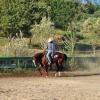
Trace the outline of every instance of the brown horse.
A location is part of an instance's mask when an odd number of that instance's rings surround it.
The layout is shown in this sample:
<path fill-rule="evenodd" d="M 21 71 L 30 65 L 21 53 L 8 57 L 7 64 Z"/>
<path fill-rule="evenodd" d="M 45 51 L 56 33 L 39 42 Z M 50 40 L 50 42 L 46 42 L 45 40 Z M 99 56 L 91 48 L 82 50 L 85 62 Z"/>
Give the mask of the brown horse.
<path fill-rule="evenodd" d="M 55 53 L 53 58 L 50 60 L 52 61 L 51 65 L 48 65 L 48 61 L 46 55 L 46 53 L 44 52 L 40 52 L 42 53 L 38 53 L 34 54 L 33 58 L 33 62 L 36 67 L 39 66 L 41 66 L 44 70 L 46 72 L 46 76 L 48 76 L 48 69 L 50 66 L 51 68 L 53 64 L 55 64 L 57 68 L 57 72 L 61 71 L 63 68 L 63 64 L 66 60 L 67 62 L 67 58 L 66 54 L 65 54 L 58 52 Z M 39 71 L 42 76 L 41 68 L 39 68 Z"/>

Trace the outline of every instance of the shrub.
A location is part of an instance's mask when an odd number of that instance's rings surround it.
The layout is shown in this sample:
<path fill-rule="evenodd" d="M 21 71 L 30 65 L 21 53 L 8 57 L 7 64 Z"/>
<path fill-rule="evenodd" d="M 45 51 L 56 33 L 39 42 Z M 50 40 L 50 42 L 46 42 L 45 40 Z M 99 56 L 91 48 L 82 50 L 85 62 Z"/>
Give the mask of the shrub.
<path fill-rule="evenodd" d="M 54 36 L 54 28 L 53 24 L 50 20 L 48 17 L 48 20 L 45 16 L 44 19 L 43 17 L 40 23 L 40 24 L 35 23 L 35 25 L 33 25 L 31 30 L 32 34 L 32 44 L 34 45 L 38 44 L 42 47 L 40 48 L 44 48 L 46 45 L 46 44 L 48 37 L 53 36 Z"/>
<path fill-rule="evenodd" d="M 5 56 L 29 56 L 29 52 L 28 51 L 29 49 L 28 48 L 27 39 L 23 38 L 22 34 L 20 31 L 20 36 L 17 36 L 17 38 L 11 37 L 13 38 L 11 38 L 9 43 L 5 45 L 4 50 Z"/>

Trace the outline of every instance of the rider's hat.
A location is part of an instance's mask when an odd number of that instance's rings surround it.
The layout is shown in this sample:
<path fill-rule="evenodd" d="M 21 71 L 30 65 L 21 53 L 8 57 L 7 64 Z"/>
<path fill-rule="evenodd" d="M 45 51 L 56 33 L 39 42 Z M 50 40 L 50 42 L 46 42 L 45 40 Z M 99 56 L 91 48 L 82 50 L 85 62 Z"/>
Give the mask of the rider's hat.
<path fill-rule="evenodd" d="M 53 37 L 50 37 L 48 40 L 48 42 L 52 42 L 54 40 Z"/>

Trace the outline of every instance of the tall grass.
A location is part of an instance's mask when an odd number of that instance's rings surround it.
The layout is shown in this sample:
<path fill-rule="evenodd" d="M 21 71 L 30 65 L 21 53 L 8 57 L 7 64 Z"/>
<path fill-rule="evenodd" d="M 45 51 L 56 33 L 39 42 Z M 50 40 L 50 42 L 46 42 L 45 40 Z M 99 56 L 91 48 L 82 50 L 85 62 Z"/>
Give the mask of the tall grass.
<path fill-rule="evenodd" d="M 9 42 L 9 39 L 5 37 L 0 37 L 0 46 L 3 46 Z"/>
<path fill-rule="evenodd" d="M 29 56 L 29 54 L 28 49 L 29 51 L 28 46 L 27 39 L 23 38 L 22 36 L 23 36 L 21 32 L 19 36 L 16 37 L 18 38 L 14 38 L 14 37 L 10 39 L 10 42 L 9 42 L 4 46 L 3 51 L 4 55 L 7 56 Z"/>

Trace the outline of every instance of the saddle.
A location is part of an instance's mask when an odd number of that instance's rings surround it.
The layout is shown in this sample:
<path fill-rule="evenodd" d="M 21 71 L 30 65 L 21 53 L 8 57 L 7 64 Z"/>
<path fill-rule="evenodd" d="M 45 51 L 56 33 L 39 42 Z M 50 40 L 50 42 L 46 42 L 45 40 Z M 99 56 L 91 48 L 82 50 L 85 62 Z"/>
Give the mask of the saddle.
<path fill-rule="evenodd" d="M 53 63 L 53 59 L 58 57 L 58 55 L 56 53 L 52 56 L 50 56 L 51 62 L 52 63 Z M 47 55 L 47 51 L 45 54 L 45 57 Z M 48 57 L 46 57 L 46 58 L 47 58 Z"/>

